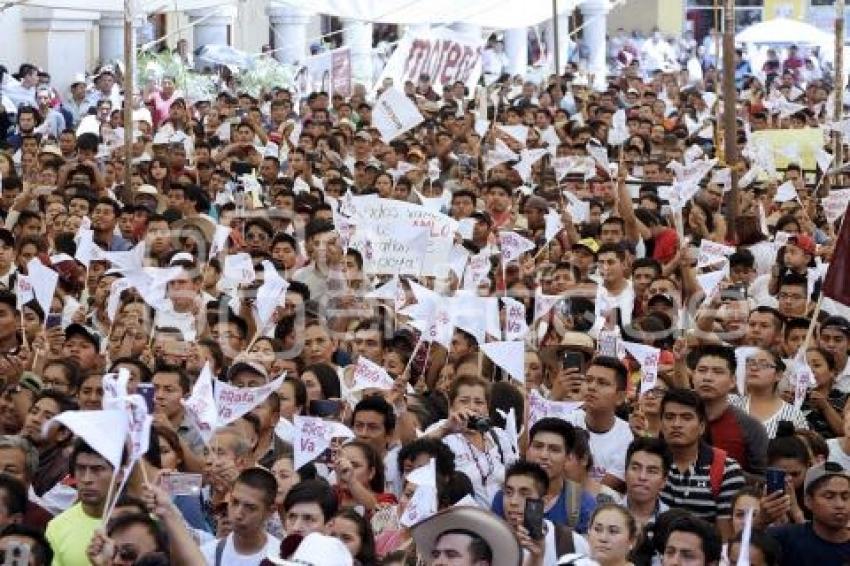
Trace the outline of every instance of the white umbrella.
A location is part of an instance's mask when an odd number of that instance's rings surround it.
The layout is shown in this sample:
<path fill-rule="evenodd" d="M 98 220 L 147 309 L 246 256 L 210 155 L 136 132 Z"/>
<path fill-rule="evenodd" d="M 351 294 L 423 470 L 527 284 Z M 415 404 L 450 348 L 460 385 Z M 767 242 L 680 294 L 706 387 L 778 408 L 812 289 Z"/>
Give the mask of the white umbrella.
<path fill-rule="evenodd" d="M 735 38 L 736 43 L 743 44 L 751 43 L 760 44 L 772 44 L 787 45 L 792 44 L 826 46 L 834 43 L 834 36 L 808 23 L 784 18 L 776 18 L 771 20 L 758 23 L 748 27 L 737 34 Z"/>

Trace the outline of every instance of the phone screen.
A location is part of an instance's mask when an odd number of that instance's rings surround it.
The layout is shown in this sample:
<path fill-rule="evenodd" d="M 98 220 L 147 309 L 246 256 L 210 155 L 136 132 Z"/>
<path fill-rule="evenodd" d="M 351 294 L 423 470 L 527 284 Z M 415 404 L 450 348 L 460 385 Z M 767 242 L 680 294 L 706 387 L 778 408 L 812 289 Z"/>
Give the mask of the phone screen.
<path fill-rule="evenodd" d="M 526 499 L 524 513 L 524 525 L 530 536 L 533 540 L 540 540 L 544 535 L 543 529 L 544 511 L 544 504 L 542 499 L 530 498 Z"/>

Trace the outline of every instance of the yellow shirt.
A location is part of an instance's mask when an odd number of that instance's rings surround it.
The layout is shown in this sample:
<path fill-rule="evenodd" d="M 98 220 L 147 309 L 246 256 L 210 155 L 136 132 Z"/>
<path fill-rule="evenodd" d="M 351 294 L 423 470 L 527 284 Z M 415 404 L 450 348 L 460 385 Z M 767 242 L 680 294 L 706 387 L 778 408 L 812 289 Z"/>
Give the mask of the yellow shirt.
<path fill-rule="evenodd" d="M 86 550 L 96 529 L 101 524 L 101 519 L 88 516 L 83 510 L 81 503 L 77 503 L 51 520 L 48 524 L 45 533 L 46 537 L 54 552 L 53 566 L 81 566 L 89 564 L 86 554 Z"/>

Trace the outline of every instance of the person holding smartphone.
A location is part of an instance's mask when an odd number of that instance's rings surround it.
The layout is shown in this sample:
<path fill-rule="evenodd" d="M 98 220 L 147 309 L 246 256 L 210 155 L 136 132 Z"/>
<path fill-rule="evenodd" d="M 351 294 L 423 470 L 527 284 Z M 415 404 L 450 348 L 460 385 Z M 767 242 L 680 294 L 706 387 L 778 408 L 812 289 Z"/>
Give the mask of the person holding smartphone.
<path fill-rule="evenodd" d="M 540 465 L 519 459 L 506 470 L 503 488 L 504 496 L 504 518 L 520 542 L 525 556 L 524 565 L 552 566 L 556 564 L 560 556 L 573 553 L 590 554 L 590 548 L 586 540 L 567 526 L 556 525 L 544 517 L 544 507 L 543 500 L 548 490 L 549 477 Z"/>

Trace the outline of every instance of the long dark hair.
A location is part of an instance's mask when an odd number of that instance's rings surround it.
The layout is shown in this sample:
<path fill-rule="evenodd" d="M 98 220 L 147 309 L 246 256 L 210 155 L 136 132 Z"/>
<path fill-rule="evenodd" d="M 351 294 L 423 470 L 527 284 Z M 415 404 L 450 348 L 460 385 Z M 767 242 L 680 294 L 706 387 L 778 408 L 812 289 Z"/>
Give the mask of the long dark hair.
<path fill-rule="evenodd" d="M 353 522 L 357 527 L 357 533 L 360 539 L 360 550 L 354 558 L 364 565 L 378 564 L 376 553 L 374 535 L 369 521 L 368 521 L 354 509 L 348 508 L 340 511 L 334 518 L 342 518 Z"/>

